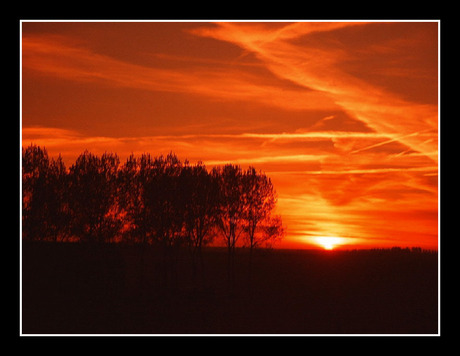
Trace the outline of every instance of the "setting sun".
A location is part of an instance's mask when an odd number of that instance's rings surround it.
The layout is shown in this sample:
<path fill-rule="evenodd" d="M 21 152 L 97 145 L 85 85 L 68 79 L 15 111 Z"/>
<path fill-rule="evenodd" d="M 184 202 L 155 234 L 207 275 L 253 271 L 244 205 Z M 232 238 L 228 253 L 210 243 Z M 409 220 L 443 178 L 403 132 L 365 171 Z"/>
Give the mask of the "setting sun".
<path fill-rule="evenodd" d="M 321 246 L 326 250 L 332 250 L 338 245 L 344 244 L 343 243 L 343 239 L 339 237 L 330 237 L 322 236 L 320 237 L 316 237 L 315 240 L 317 244 Z"/>

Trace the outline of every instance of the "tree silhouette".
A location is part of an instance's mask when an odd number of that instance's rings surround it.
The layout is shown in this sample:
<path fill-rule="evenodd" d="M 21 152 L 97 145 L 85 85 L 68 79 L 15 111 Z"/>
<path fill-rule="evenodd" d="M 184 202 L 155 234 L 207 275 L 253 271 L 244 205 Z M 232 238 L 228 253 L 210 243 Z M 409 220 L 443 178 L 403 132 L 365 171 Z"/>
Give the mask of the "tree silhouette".
<path fill-rule="evenodd" d="M 235 253 L 236 243 L 244 230 L 243 219 L 244 204 L 243 195 L 244 193 L 243 178 L 241 167 L 233 164 L 228 164 L 223 167 L 215 167 L 211 173 L 218 183 L 217 208 L 218 209 L 216 223 L 222 234 L 228 250 L 228 279 L 230 284 L 234 284 Z"/>
<path fill-rule="evenodd" d="M 183 215 L 184 211 L 179 194 L 179 178 L 182 168 L 182 164 L 175 154 L 170 153 L 166 157 L 162 156 L 156 157 L 153 162 L 144 186 L 145 192 L 145 202 L 147 216 L 154 241 L 165 247 L 171 247 L 181 243 L 182 241 Z"/>
<path fill-rule="evenodd" d="M 71 213 L 71 224 L 72 232 L 80 237 L 83 241 L 106 242 L 112 241 L 119 231 L 122 223 L 119 214 L 119 206 L 117 202 L 117 171 L 119 164 L 119 159 L 117 155 L 109 153 L 104 153 L 100 158 L 86 151 L 77 158 L 74 165 L 70 166 L 69 179 L 69 205 Z"/>
<path fill-rule="evenodd" d="M 169 283 L 175 284 L 177 281 L 177 257 L 176 250 L 181 246 L 184 241 L 184 220 L 185 208 L 180 195 L 179 180 L 183 165 L 175 154 L 171 153 L 165 157 L 162 155 L 154 159 L 144 187 L 145 191 L 145 202 L 147 219 L 151 233 L 151 239 L 153 243 L 160 246 L 163 251 L 162 269 L 164 287 Z"/>
<path fill-rule="evenodd" d="M 230 252 L 234 251 L 237 242 L 241 234 L 244 230 L 243 221 L 242 222 L 244 205 L 243 194 L 243 178 L 241 167 L 227 163 L 223 168 L 218 167 L 213 170 L 213 177 L 217 180 L 219 189 L 217 197 L 218 201 L 217 224 L 223 233 L 226 244 Z"/>
<path fill-rule="evenodd" d="M 63 237 L 68 234 L 69 219 L 66 192 L 66 171 L 65 166 L 60 156 L 56 159 L 49 159 L 46 149 L 32 145 L 22 150 L 22 204 L 23 234 L 26 239 L 35 240 L 44 240 L 46 239 L 57 240 L 59 236 Z"/>
<path fill-rule="evenodd" d="M 274 219 L 271 214 L 276 202 L 274 187 L 268 177 L 251 167 L 244 173 L 239 165 L 228 164 L 222 167 L 215 167 L 209 172 L 201 162 L 192 165 L 187 161 L 183 164 L 174 153 L 153 158 L 147 152 L 139 157 L 131 155 L 122 166 L 116 154 L 105 153 L 100 157 L 87 151 L 83 152 L 68 171 L 61 157 L 50 159 L 46 150 L 32 144 L 22 150 L 22 201 L 23 235 L 25 239 L 38 240 L 62 240 L 69 236 L 85 241 L 110 242 L 121 236 L 126 241 L 155 244 L 168 248 L 187 244 L 195 254 L 199 254 L 203 245 L 211 241 L 219 231 L 229 251 L 229 263 L 233 263 L 233 256 L 240 236 L 246 236 L 250 250 L 282 234 L 283 230 L 280 218 Z"/>
<path fill-rule="evenodd" d="M 276 202 L 276 198 L 274 189 L 270 179 L 264 174 L 256 172 L 255 168 L 251 167 L 243 173 L 242 182 L 244 189 L 243 199 L 244 201 L 244 208 L 242 217 L 244 222 L 244 229 L 247 235 L 247 239 L 249 243 L 249 247 L 252 255 L 253 249 L 258 246 L 267 239 L 267 234 L 259 233 L 260 228 L 263 221 L 270 218 L 271 212 L 275 206 Z"/>
<path fill-rule="evenodd" d="M 184 213 L 184 224 L 186 241 L 191 249 L 194 273 L 196 269 L 196 258 L 198 258 L 202 268 L 202 246 L 211 241 L 212 237 L 210 233 L 216 223 L 218 186 L 216 181 L 201 162 L 196 163 L 198 164 L 192 166 L 186 163 L 181 172 L 179 185 L 180 189 L 179 194 L 183 200 L 181 202 Z"/>
<path fill-rule="evenodd" d="M 261 227 L 262 233 L 259 242 L 260 244 L 264 243 L 267 247 L 271 247 L 274 243 L 283 239 L 286 233 L 286 229 L 283 225 L 282 219 L 280 215 L 271 215 L 262 221 Z"/>
<path fill-rule="evenodd" d="M 181 193 L 183 200 L 185 211 L 185 228 L 188 239 L 193 248 L 199 250 L 206 241 L 208 234 L 215 223 L 217 208 L 217 201 L 216 196 L 218 192 L 218 187 L 216 182 L 206 169 L 206 167 L 200 163 L 194 166 L 187 165 L 183 170 L 181 176 Z"/>
<path fill-rule="evenodd" d="M 69 201 L 67 186 L 67 177 L 68 179 L 66 168 L 61 156 L 59 155 L 56 160 L 52 159 L 50 165 L 48 182 L 51 195 L 47 205 L 48 213 L 48 223 L 47 227 L 50 235 L 55 242 L 60 238 L 64 239 L 70 235 L 70 216 L 68 200 Z"/>
<path fill-rule="evenodd" d="M 148 206 L 146 205 L 145 188 L 147 186 L 153 167 L 153 160 L 150 154 L 143 154 L 138 159 L 133 155 L 129 156 L 127 160 L 120 170 L 119 175 L 119 201 L 125 215 L 124 220 L 126 230 L 125 233 L 126 240 L 131 240 L 134 242 L 140 242 L 145 244 L 149 241 L 151 233 L 151 227 L 148 218 Z"/>

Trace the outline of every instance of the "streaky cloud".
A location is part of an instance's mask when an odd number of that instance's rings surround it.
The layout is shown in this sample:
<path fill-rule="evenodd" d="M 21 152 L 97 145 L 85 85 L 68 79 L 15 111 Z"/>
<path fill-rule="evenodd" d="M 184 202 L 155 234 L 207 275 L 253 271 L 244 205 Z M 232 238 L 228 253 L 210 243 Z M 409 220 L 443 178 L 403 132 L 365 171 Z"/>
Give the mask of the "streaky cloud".
<path fill-rule="evenodd" d="M 336 23 L 299 22 L 301 23 L 287 25 L 283 28 L 274 30 L 262 25 L 254 26 L 247 24 L 225 23 L 219 23 L 216 29 L 202 29 L 194 32 L 197 34 L 232 43 L 239 46 L 244 50 L 255 54 L 266 66 L 270 71 L 281 78 L 290 80 L 299 85 L 322 92 L 329 97 L 344 110 L 376 131 L 394 135 L 400 135 L 399 140 L 406 145 L 424 154 L 434 161 L 438 161 L 437 140 L 432 141 L 422 140 L 411 133 L 421 130 L 438 130 L 438 109 L 432 105 L 422 105 L 409 102 L 395 94 L 370 84 L 361 78 L 357 78 L 343 71 L 338 64 L 346 59 L 346 49 L 339 50 L 335 47 L 314 48 L 305 44 L 301 47 L 291 40 L 303 36 L 307 36 L 316 31 L 330 31 L 351 26 L 350 22 Z"/>
<path fill-rule="evenodd" d="M 286 87 L 281 90 L 262 77 L 242 70 L 216 67 L 200 66 L 193 70 L 170 69 L 152 66 L 144 66 L 123 61 L 93 52 L 79 43 L 73 43 L 63 36 L 54 36 L 36 35 L 23 37 L 22 42 L 23 68 L 58 78 L 72 81 L 92 83 L 152 91 L 174 92 L 201 95 L 214 99 L 228 101 L 248 101 L 271 107 L 275 106 L 287 110 L 321 110 L 337 107 L 330 98 L 317 91 Z"/>

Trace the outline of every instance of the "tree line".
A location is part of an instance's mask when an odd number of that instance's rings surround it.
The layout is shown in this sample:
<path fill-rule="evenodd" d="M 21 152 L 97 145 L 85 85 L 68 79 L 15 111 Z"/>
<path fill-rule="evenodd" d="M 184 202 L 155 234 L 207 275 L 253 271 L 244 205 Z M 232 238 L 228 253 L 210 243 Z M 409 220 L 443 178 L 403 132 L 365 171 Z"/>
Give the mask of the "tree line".
<path fill-rule="evenodd" d="M 67 169 L 60 155 L 56 158 L 49 157 L 46 149 L 32 144 L 22 150 L 22 236 L 23 240 L 74 241 L 101 243 L 120 242 L 157 245 L 167 247 L 186 245 L 195 251 L 217 239 L 224 241 L 229 251 L 233 252 L 239 243 L 251 249 L 275 242 L 283 237 L 284 231 L 281 217 L 273 213 L 276 203 L 276 193 L 270 178 L 253 167 L 243 170 L 239 165 L 229 164 L 208 169 L 200 162 L 192 164 L 187 161 L 181 162 L 174 153 L 154 157 L 147 153 L 138 156 L 130 155 L 123 164 L 115 153 L 106 153 L 99 156 L 86 151 L 79 155 L 75 162 Z"/>

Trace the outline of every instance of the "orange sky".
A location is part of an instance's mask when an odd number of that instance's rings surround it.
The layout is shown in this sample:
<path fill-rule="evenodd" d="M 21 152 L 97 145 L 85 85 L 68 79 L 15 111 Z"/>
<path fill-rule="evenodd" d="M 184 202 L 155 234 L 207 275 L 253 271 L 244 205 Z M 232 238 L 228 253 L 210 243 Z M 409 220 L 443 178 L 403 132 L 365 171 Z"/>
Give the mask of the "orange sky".
<path fill-rule="evenodd" d="M 235 22 L 45 22 L 23 21 L 22 29 L 22 143 L 44 145 L 52 157 L 61 153 L 68 167 L 86 149 L 97 154 L 109 151 L 117 153 L 123 162 L 127 155 L 148 152 L 155 156 L 173 151 L 183 160 L 202 161 L 209 167 L 230 162 L 240 164 L 245 169 L 251 165 L 263 171 L 272 179 L 278 194 L 278 211 L 287 227 L 287 235 L 280 247 L 310 248 L 317 246 L 322 236 L 339 237 L 336 241 L 345 248 L 411 246 L 433 249 L 438 248 L 438 40 L 439 22 L 318 22 Z"/>

